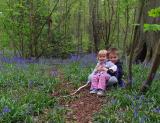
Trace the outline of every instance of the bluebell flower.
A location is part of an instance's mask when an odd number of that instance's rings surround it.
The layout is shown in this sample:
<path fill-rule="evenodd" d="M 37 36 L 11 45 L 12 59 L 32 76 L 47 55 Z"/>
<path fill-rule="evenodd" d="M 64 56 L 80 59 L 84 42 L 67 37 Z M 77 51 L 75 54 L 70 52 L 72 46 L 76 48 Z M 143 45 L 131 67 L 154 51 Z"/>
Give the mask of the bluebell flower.
<path fill-rule="evenodd" d="M 11 62 L 11 59 L 7 57 L 2 57 L 1 60 L 1 62 L 5 63 L 9 63 L 9 64 L 13 62 L 12 60 Z"/>
<path fill-rule="evenodd" d="M 111 102 L 114 106 L 117 102 L 117 100 L 116 99 L 112 99 Z"/>
<path fill-rule="evenodd" d="M 156 107 L 158 108 L 154 108 L 152 111 L 156 113 L 160 114 L 160 107 Z"/>
<path fill-rule="evenodd" d="M 2 113 L 9 113 L 11 110 L 7 107 L 9 106 L 5 106 L 2 111 Z"/>
<path fill-rule="evenodd" d="M 80 55 L 75 54 L 71 54 L 70 56 L 70 60 L 73 62 L 79 61 L 80 59 Z"/>
<path fill-rule="evenodd" d="M 20 57 L 16 57 L 16 56 L 12 58 L 15 63 L 21 64 L 25 64 L 25 62 L 26 62 L 24 58 Z"/>
<path fill-rule="evenodd" d="M 32 88 L 33 87 L 34 81 L 33 80 L 29 80 L 28 83 L 28 88 Z"/>
<path fill-rule="evenodd" d="M 144 114 L 140 119 L 139 123 L 145 123 L 145 122 L 147 118 L 146 114 L 145 116 Z"/>
<path fill-rule="evenodd" d="M 134 118 L 137 118 L 138 116 L 138 110 L 136 106 L 134 109 L 133 115 L 134 113 Z"/>
<path fill-rule="evenodd" d="M 155 78 L 154 76 L 154 80 L 160 80 L 160 74 L 156 73 Z"/>
<path fill-rule="evenodd" d="M 58 76 L 58 71 L 56 70 L 52 70 L 51 72 L 51 76 L 55 77 Z"/>

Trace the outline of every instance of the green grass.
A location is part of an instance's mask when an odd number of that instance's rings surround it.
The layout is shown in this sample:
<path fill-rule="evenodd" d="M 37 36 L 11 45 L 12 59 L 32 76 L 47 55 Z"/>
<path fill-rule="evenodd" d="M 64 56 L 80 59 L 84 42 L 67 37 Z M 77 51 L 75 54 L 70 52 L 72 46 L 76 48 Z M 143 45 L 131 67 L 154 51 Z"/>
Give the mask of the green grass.
<path fill-rule="evenodd" d="M 52 91 L 52 90 L 56 85 L 59 81 L 59 79 L 55 77 L 52 77 L 46 74 L 42 71 L 42 67 L 44 70 L 45 66 L 46 65 L 31 64 L 29 65 L 25 64 L 21 65 L 15 64 L 4 64 L 1 66 L 0 77 L 0 122 L 34 122 L 35 117 L 37 117 L 43 114 L 44 110 L 49 109 L 51 110 L 48 113 L 49 116 L 51 111 L 52 113 L 54 109 L 57 102 L 56 98 L 54 98 L 49 95 Z M 42 120 L 46 121 L 48 119 L 46 118 Z M 55 120 L 57 119 L 55 118 L 51 118 Z"/>
<path fill-rule="evenodd" d="M 106 103 L 103 107 L 102 110 L 94 115 L 93 122 L 98 123 L 116 123 L 114 122 L 121 123 L 125 123 L 123 122 L 130 123 L 151 123 L 151 122 L 155 123 L 160 122 L 160 95 L 159 97 L 160 89 L 160 79 L 158 76 L 160 76 L 160 69 L 157 73 L 157 77 L 154 80 L 150 89 L 146 94 L 147 95 L 140 95 L 139 91 L 140 87 L 145 80 L 149 71 L 150 68 L 142 65 L 133 65 L 133 86 L 130 90 L 122 88 L 111 88 L 113 89 L 107 91 L 106 94 Z M 74 63 L 70 65 L 62 68 L 65 74 L 64 74 L 66 79 L 67 79 L 74 84 L 72 85 L 79 86 L 83 84 L 83 83 L 87 81 L 87 78 L 93 67 L 92 65 L 88 67 L 84 68 L 82 68 L 80 64 L 76 63 Z M 125 72 L 125 75 L 127 75 L 127 72 Z M 126 66 L 123 67 L 126 69 Z"/>
<path fill-rule="evenodd" d="M 58 77 L 50 76 L 48 74 L 47 69 L 50 69 L 50 66 L 45 65 L 33 64 L 2 64 L 0 68 L 0 122 L 42 122 L 48 122 L 65 123 L 65 115 L 68 110 L 58 104 L 58 97 L 50 97 L 50 93 L 57 87 L 60 81 Z M 106 102 L 100 112 L 94 114 L 93 118 L 93 122 L 98 123 L 116 123 L 114 122 L 123 123 L 148 123 L 152 122 L 155 123 L 159 122 L 160 116 L 159 112 L 160 108 L 160 98 L 159 94 L 160 92 L 160 81 L 158 77 L 156 79 L 153 83 L 150 89 L 146 95 L 140 95 L 139 90 L 140 86 L 145 79 L 147 75 L 149 68 L 144 67 L 141 65 L 133 65 L 133 78 L 134 82 L 133 84 L 133 88 L 129 90 L 122 88 L 112 88 L 106 92 Z M 67 81 L 73 84 L 76 88 L 85 83 L 87 80 L 88 75 L 89 75 L 94 67 L 93 65 L 86 67 L 83 66 L 78 63 L 74 63 L 67 65 L 63 65 L 58 68 L 63 73 L 64 81 Z M 64 95 L 68 94 L 67 90 L 59 90 Z M 69 98 L 63 98 L 67 101 L 72 100 Z M 158 70 L 158 75 L 160 73 Z"/>
<path fill-rule="evenodd" d="M 160 80 L 158 79 L 154 81 L 150 89 L 147 93 L 146 95 L 141 95 L 140 96 L 139 89 L 142 83 L 146 78 L 148 72 L 148 68 L 143 67 L 142 65 L 134 65 L 133 70 L 134 79 L 133 88 L 129 90 L 120 88 L 116 89 L 112 88 L 110 92 L 109 90 L 106 95 L 108 96 L 109 100 L 105 101 L 107 102 L 103 107 L 101 111 L 101 112 L 95 114 L 94 117 L 94 122 L 97 123 L 113 123 L 117 122 L 118 123 L 122 123 L 126 122 L 127 123 L 156 123 L 160 122 L 160 95 L 159 97 L 160 89 Z"/>

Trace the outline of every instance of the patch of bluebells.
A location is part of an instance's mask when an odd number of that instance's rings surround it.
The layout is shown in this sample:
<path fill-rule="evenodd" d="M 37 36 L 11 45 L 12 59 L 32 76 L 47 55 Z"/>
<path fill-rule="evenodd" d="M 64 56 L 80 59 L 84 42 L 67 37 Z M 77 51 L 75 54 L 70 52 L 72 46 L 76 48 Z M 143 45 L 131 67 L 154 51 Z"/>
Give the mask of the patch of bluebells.
<path fill-rule="evenodd" d="M 28 83 L 28 88 L 32 88 L 35 82 L 33 80 L 29 80 Z"/>
<path fill-rule="evenodd" d="M 154 80 L 160 80 L 160 73 L 157 72 L 154 77 Z"/>
<path fill-rule="evenodd" d="M 80 60 L 80 55 L 76 54 L 70 54 L 70 55 L 69 59 L 73 62 L 76 62 Z"/>
<path fill-rule="evenodd" d="M 58 76 L 58 72 L 57 69 L 52 69 L 54 70 L 51 70 L 50 74 L 51 72 L 51 76 L 55 77 Z"/>
<path fill-rule="evenodd" d="M 96 59 L 96 54 L 94 53 L 89 54 L 79 55 L 75 54 L 71 54 L 69 59 L 73 62 L 79 62 L 83 65 L 81 66 L 89 66 L 87 65 L 92 64 L 97 62 Z"/>
<path fill-rule="evenodd" d="M 131 95 L 133 96 L 126 94 L 125 97 L 129 100 L 131 101 L 131 106 L 133 110 L 133 115 L 135 119 L 139 119 L 139 121 L 140 123 L 144 123 L 150 118 L 145 115 L 140 116 L 139 113 L 139 111 L 143 108 L 142 105 L 143 103 L 143 105 L 147 104 L 148 105 L 153 105 L 151 104 L 155 101 L 151 99 L 151 100 L 145 98 L 144 95 L 139 95 L 141 96 L 135 95 Z M 160 107 L 157 107 L 151 110 L 152 112 L 160 114 Z"/>
<path fill-rule="evenodd" d="M 136 95 L 130 96 L 132 95 L 127 95 L 126 93 L 125 97 L 129 100 L 131 101 L 131 106 L 133 110 L 133 114 L 134 118 L 138 118 L 140 108 L 141 110 L 142 108 L 142 103 L 144 103 L 144 95 L 139 95 L 141 96 Z"/>
<path fill-rule="evenodd" d="M 152 111 L 156 113 L 160 114 L 160 107 L 157 107 L 152 110 Z"/>
<path fill-rule="evenodd" d="M 117 99 L 112 99 L 111 102 L 112 105 L 116 105 L 117 103 Z"/>
<path fill-rule="evenodd" d="M 8 106 L 6 106 L 2 109 L 2 113 L 1 111 L 0 116 L 2 116 L 12 111 L 10 109 Z"/>
<path fill-rule="evenodd" d="M 144 115 L 139 119 L 139 123 L 145 123 L 148 119 L 149 118 L 145 115 Z"/>
<path fill-rule="evenodd" d="M 80 60 L 81 67 L 86 67 L 91 65 L 92 64 L 96 64 L 97 60 L 96 58 L 96 54 L 92 53 L 93 54 L 87 54 L 83 56 Z"/>
<path fill-rule="evenodd" d="M 32 104 L 28 104 L 27 109 L 26 107 L 26 112 L 24 112 L 28 115 L 30 115 L 34 113 L 34 105 Z"/>
<path fill-rule="evenodd" d="M 34 63 L 34 60 L 31 58 L 26 59 L 21 57 L 15 57 L 17 56 L 11 57 L 3 57 L 5 56 L 1 57 L 0 61 L 3 63 L 7 63 L 11 64 L 14 63 L 21 64 L 30 63 Z"/>

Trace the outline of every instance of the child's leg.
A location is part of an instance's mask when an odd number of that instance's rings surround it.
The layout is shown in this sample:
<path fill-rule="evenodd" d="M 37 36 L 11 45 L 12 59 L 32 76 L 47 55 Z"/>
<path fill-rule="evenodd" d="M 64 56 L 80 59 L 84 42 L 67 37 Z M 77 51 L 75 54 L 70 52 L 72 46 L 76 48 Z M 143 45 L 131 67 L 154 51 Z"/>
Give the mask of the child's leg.
<path fill-rule="evenodd" d="M 116 77 L 115 76 L 111 76 L 108 81 L 107 84 L 108 88 L 109 87 L 117 83 L 118 83 L 118 81 Z"/>
<path fill-rule="evenodd" d="M 98 89 L 100 89 L 105 90 L 106 88 L 106 81 L 108 81 L 110 77 L 110 75 L 108 73 L 104 72 L 100 74 L 99 82 L 98 85 Z"/>
<path fill-rule="evenodd" d="M 95 74 L 93 73 L 92 73 L 88 76 L 88 80 L 87 83 L 90 83 L 93 75 Z"/>
<path fill-rule="evenodd" d="M 96 74 L 92 74 L 91 81 L 91 91 L 93 89 L 97 89 L 98 87 L 98 83 L 100 74 L 98 73 Z"/>

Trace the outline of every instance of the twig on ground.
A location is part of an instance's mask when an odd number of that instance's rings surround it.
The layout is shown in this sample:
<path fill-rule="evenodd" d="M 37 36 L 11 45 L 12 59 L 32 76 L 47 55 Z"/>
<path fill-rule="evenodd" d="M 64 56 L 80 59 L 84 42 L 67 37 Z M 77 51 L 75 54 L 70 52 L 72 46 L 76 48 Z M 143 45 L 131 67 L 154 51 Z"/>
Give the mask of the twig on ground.
<path fill-rule="evenodd" d="M 80 90 L 84 88 L 89 86 L 89 83 L 84 84 L 86 85 L 81 86 L 74 92 L 70 94 L 72 96 L 79 92 Z"/>

